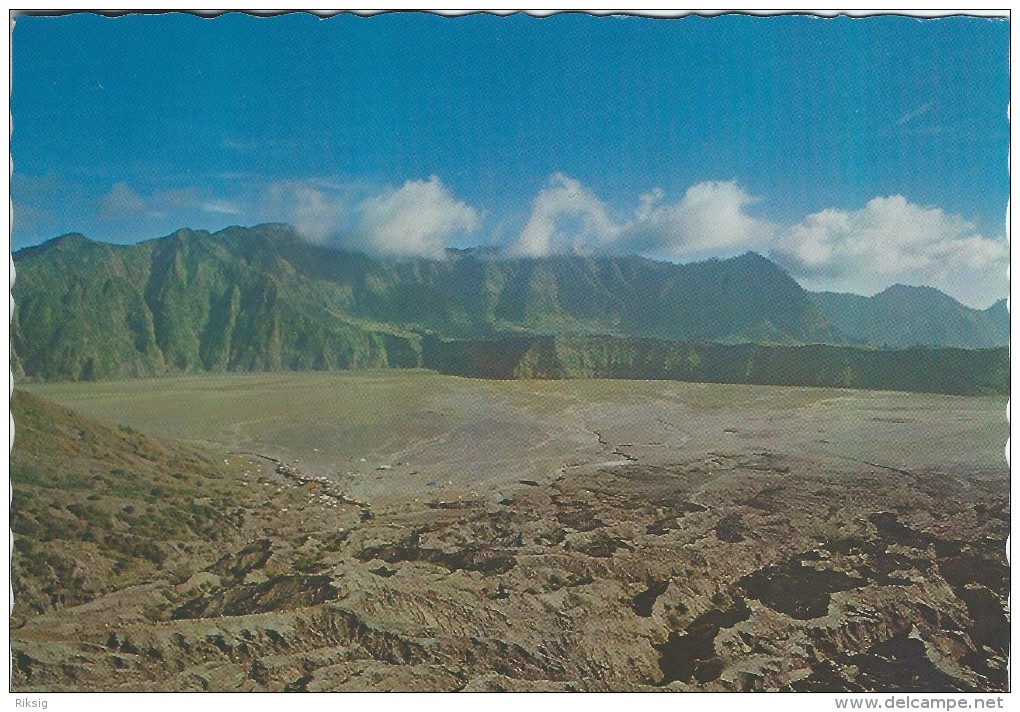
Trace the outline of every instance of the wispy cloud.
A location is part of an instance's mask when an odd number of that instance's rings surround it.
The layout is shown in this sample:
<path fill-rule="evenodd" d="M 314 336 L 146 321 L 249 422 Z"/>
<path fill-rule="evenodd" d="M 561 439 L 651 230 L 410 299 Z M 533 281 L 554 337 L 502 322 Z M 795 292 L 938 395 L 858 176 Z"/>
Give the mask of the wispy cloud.
<path fill-rule="evenodd" d="M 931 102 L 927 102 L 905 113 L 900 116 L 897 122 L 897 125 L 902 126 L 922 116 L 927 113 L 933 108 L 933 104 Z"/>
<path fill-rule="evenodd" d="M 949 133 L 958 133 L 958 127 L 946 124 L 943 117 L 935 112 L 936 106 L 934 102 L 926 102 L 918 106 L 903 112 L 894 120 L 879 129 L 879 135 L 886 137 L 937 137 Z"/>
<path fill-rule="evenodd" d="M 269 185 L 262 195 L 262 212 L 269 220 L 278 220 L 292 224 L 298 232 L 310 241 L 321 243 L 333 237 L 348 215 L 349 209 L 347 196 L 316 187 L 313 181 L 280 181 Z"/>
<path fill-rule="evenodd" d="M 98 216 L 102 221 L 118 221 L 136 217 L 147 212 L 147 205 L 136 192 L 125 182 L 121 181 L 114 184 L 110 191 L 100 199 Z"/>
<path fill-rule="evenodd" d="M 242 212 L 240 207 L 229 201 L 221 199 L 213 199 L 198 203 L 198 207 L 205 212 L 232 215 L 240 215 Z"/>
<path fill-rule="evenodd" d="M 141 194 L 124 181 L 119 181 L 113 185 L 109 192 L 101 197 L 98 204 L 98 216 L 100 220 L 108 222 L 135 220 L 140 218 L 163 219 L 187 214 L 191 211 L 200 211 L 205 213 L 239 215 L 243 212 L 234 202 L 222 198 L 206 196 L 195 187 L 160 190 L 147 195 Z"/>
<path fill-rule="evenodd" d="M 53 229 L 59 224 L 58 215 L 58 206 L 68 207 L 72 205 L 78 208 L 82 198 L 82 192 L 80 187 L 54 174 L 33 175 L 15 171 L 10 179 L 10 190 L 13 216 L 12 231 L 28 233 Z"/>
<path fill-rule="evenodd" d="M 56 216 L 54 212 L 31 204 L 27 204 L 13 198 L 11 202 L 12 224 L 12 231 L 36 231 L 48 228 L 56 222 Z"/>

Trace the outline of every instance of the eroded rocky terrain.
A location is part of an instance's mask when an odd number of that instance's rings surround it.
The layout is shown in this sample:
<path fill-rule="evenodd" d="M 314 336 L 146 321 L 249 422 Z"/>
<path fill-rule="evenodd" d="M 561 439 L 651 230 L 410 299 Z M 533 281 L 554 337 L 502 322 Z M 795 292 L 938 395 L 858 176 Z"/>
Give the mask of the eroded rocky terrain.
<path fill-rule="evenodd" d="M 246 541 L 184 580 L 157 580 L 31 619 L 13 631 L 15 685 L 18 690 L 621 690 L 666 688 L 684 690 L 1004 690 L 1006 682 L 1008 571 L 1004 553 L 1009 511 L 1005 494 L 991 486 L 933 474 L 889 472 L 876 468 L 818 474 L 810 464 L 761 452 L 716 455 L 704 460 L 651 467 L 638 463 L 596 468 L 568 468 L 549 486 L 527 483 L 500 504 L 435 498 L 419 509 L 379 511 L 330 498 L 315 479 L 301 482 L 265 465 L 259 477 L 274 492 L 262 509 L 289 510 L 261 520 L 255 510 L 247 517 Z"/>
<path fill-rule="evenodd" d="M 12 635 L 14 688 L 25 690 L 624 690 L 968 691 L 1006 689 L 1008 632 L 1006 539 L 1009 526 L 1008 475 L 1003 471 L 956 473 L 795 454 L 738 444 L 684 459 L 679 450 L 646 459 L 637 443 L 621 443 L 600 432 L 601 463 L 567 464 L 542 481 L 520 480 L 500 487 L 500 499 L 451 490 L 425 492 L 417 501 L 375 503 L 349 495 L 332 479 L 245 452 L 228 456 L 223 470 L 245 484 L 227 533 L 216 547 L 150 572 L 136 584 L 102 592 L 78 605 L 55 605 L 40 613 L 17 611 Z M 382 472 L 398 478 L 401 464 Z"/>

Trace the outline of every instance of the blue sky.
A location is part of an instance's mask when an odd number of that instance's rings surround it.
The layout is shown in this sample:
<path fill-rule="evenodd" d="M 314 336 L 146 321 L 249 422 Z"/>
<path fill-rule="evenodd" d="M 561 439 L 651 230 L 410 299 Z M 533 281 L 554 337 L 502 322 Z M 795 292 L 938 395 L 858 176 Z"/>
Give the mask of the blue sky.
<path fill-rule="evenodd" d="M 807 288 L 874 293 L 896 282 L 933 285 L 972 305 L 984 307 L 1006 294 L 1004 216 L 1008 190 L 1008 22 L 989 19 L 750 17 L 659 19 L 578 15 L 444 18 L 422 14 L 322 18 L 297 14 L 261 19 L 233 13 L 213 20 L 178 14 L 108 18 L 83 14 L 58 17 L 19 17 L 13 33 L 12 246 L 16 249 L 72 230 L 115 243 L 160 237 L 184 226 L 209 230 L 268 222 L 291 222 L 311 240 L 382 254 L 441 256 L 443 247 L 496 243 L 521 256 L 571 252 L 637 253 L 682 262 L 756 250 L 780 263 Z"/>

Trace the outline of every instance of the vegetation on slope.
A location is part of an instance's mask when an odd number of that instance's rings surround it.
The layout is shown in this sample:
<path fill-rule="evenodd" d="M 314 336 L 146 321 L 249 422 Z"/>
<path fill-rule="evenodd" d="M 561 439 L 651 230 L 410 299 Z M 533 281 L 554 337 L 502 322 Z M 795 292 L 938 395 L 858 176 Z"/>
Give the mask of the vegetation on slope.
<path fill-rule="evenodd" d="M 941 346 L 970 349 L 1000 347 L 1008 344 L 1009 318 L 1004 299 L 985 310 L 970 309 L 938 290 L 928 287 L 894 285 L 872 297 L 850 294 L 826 292 L 811 294 L 812 298 L 823 312 L 828 323 L 854 341 L 897 348 L 907 348 L 915 346 Z"/>
<path fill-rule="evenodd" d="M 556 256 L 538 259 L 510 259 L 485 251 L 451 251 L 446 260 L 370 258 L 307 243 L 286 225 L 265 225 L 254 228 L 229 228 L 215 234 L 185 230 L 137 245 L 113 246 L 72 234 L 16 253 L 15 311 L 11 322 L 12 370 L 18 378 L 80 380 L 150 376 L 173 373 L 429 367 L 421 339 L 487 339 L 520 335 L 525 342 L 501 341 L 511 353 L 487 355 L 490 372 L 528 374 L 539 353 L 534 336 L 556 336 L 557 365 L 542 372 L 548 376 L 562 369 L 568 376 L 607 371 L 614 377 L 644 378 L 650 373 L 679 374 L 688 379 L 889 387 L 954 392 L 999 391 L 998 356 L 913 352 L 895 357 L 820 347 L 802 350 L 747 346 L 752 343 L 786 345 L 850 343 L 907 347 L 923 344 L 971 348 L 1003 345 L 1008 333 L 1008 316 L 1001 304 L 983 312 L 968 309 L 935 289 L 894 287 L 873 298 L 806 292 L 778 266 L 756 254 L 680 266 L 633 257 Z M 727 344 L 695 353 L 683 344 L 672 346 L 587 338 L 604 337 Z M 469 349 L 458 356 L 448 353 L 440 369 L 455 373 L 457 359 L 472 361 Z M 903 362 L 902 374 L 882 378 L 877 372 Z M 530 355 L 519 364 L 513 350 L 519 342 Z M 779 360 L 766 376 L 757 363 Z M 673 364 L 675 358 L 700 360 L 696 365 Z M 465 372 L 479 373 L 478 364 L 464 363 Z M 961 367 L 964 375 L 939 373 Z"/>
<path fill-rule="evenodd" d="M 183 230 L 164 238 L 129 246 L 106 245 L 73 234 L 16 253 L 15 313 L 11 329 L 15 374 L 41 378 L 80 380 L 206 371 L 257 371 L 420 366 L 420 332 L 461 337 L 513 332 L 535 334 L 608 334 L 731 341 L 769 340 L 789 343 L 837 339 L 805 291 L 774 264 L 756 255 L 684 266 L 629 257 L 603 258 L 492 259 L 471 253 L 444 260 L 382 260 L 304 243 L 286 226 L 270 225 L 251 229 L 231 228 L 216 234 Z"/>
<path fill-rule="evenodd" d="M 111 426 L 85 417 L 30 394 L 16 391 L 10 403 L 17 430 L 9 464 L 12 487 L 11 525 L 15 546 L 12 564 L 12 583 L 15 600 L 14 623 L 48 610 L 82 604 L 103 593 L 144 582 L 191 572 L 194 559 L 215 555 L 214 546 L 236 530 L 241 511 L 237 504 L 243 494 L 210 457 L 177 443 L 151 437 L 127 427 Z"/>
<path fill-rule="evenodd" d="M 855 388 L 970 395 L 1006 394 L 1009 390 L 1009 362 L 1007 349 L 968 350 L 937 348 L 917 348 L 896 350 L 827 345 L 721 344 L 705 342 L 681 342 L 650 339 L 599 337 L 517 337 L 497 340 L 442 340 L 428 337 L 423 344 L 425 365 L 442 373 L 501 379 L 524 378 L 601 378 L 664 379 L 685 381 Z"/>

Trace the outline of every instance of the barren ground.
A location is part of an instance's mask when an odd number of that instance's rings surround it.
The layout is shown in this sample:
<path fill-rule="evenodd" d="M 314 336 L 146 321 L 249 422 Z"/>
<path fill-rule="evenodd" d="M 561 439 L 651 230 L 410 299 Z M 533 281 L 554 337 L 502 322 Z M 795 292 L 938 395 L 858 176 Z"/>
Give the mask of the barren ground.
<path fill-rule="evenodd" d="M 187 441 L 222 458 L 243 491 L 244 517 L 224 550 L 78 605 L 29 616 L 12 634 L 18 690 L 81 689 L 398 689 L 1001 690 L 1006 688 L 1009 477 L 1003 454 L 1007 428 L 1003 399 L 799 388 L 623 381 L 495 382 L 391 371 L 372 373 L 223 376 L 112 383 L 33 385 L 33 392 L 101 420 Z"/>

